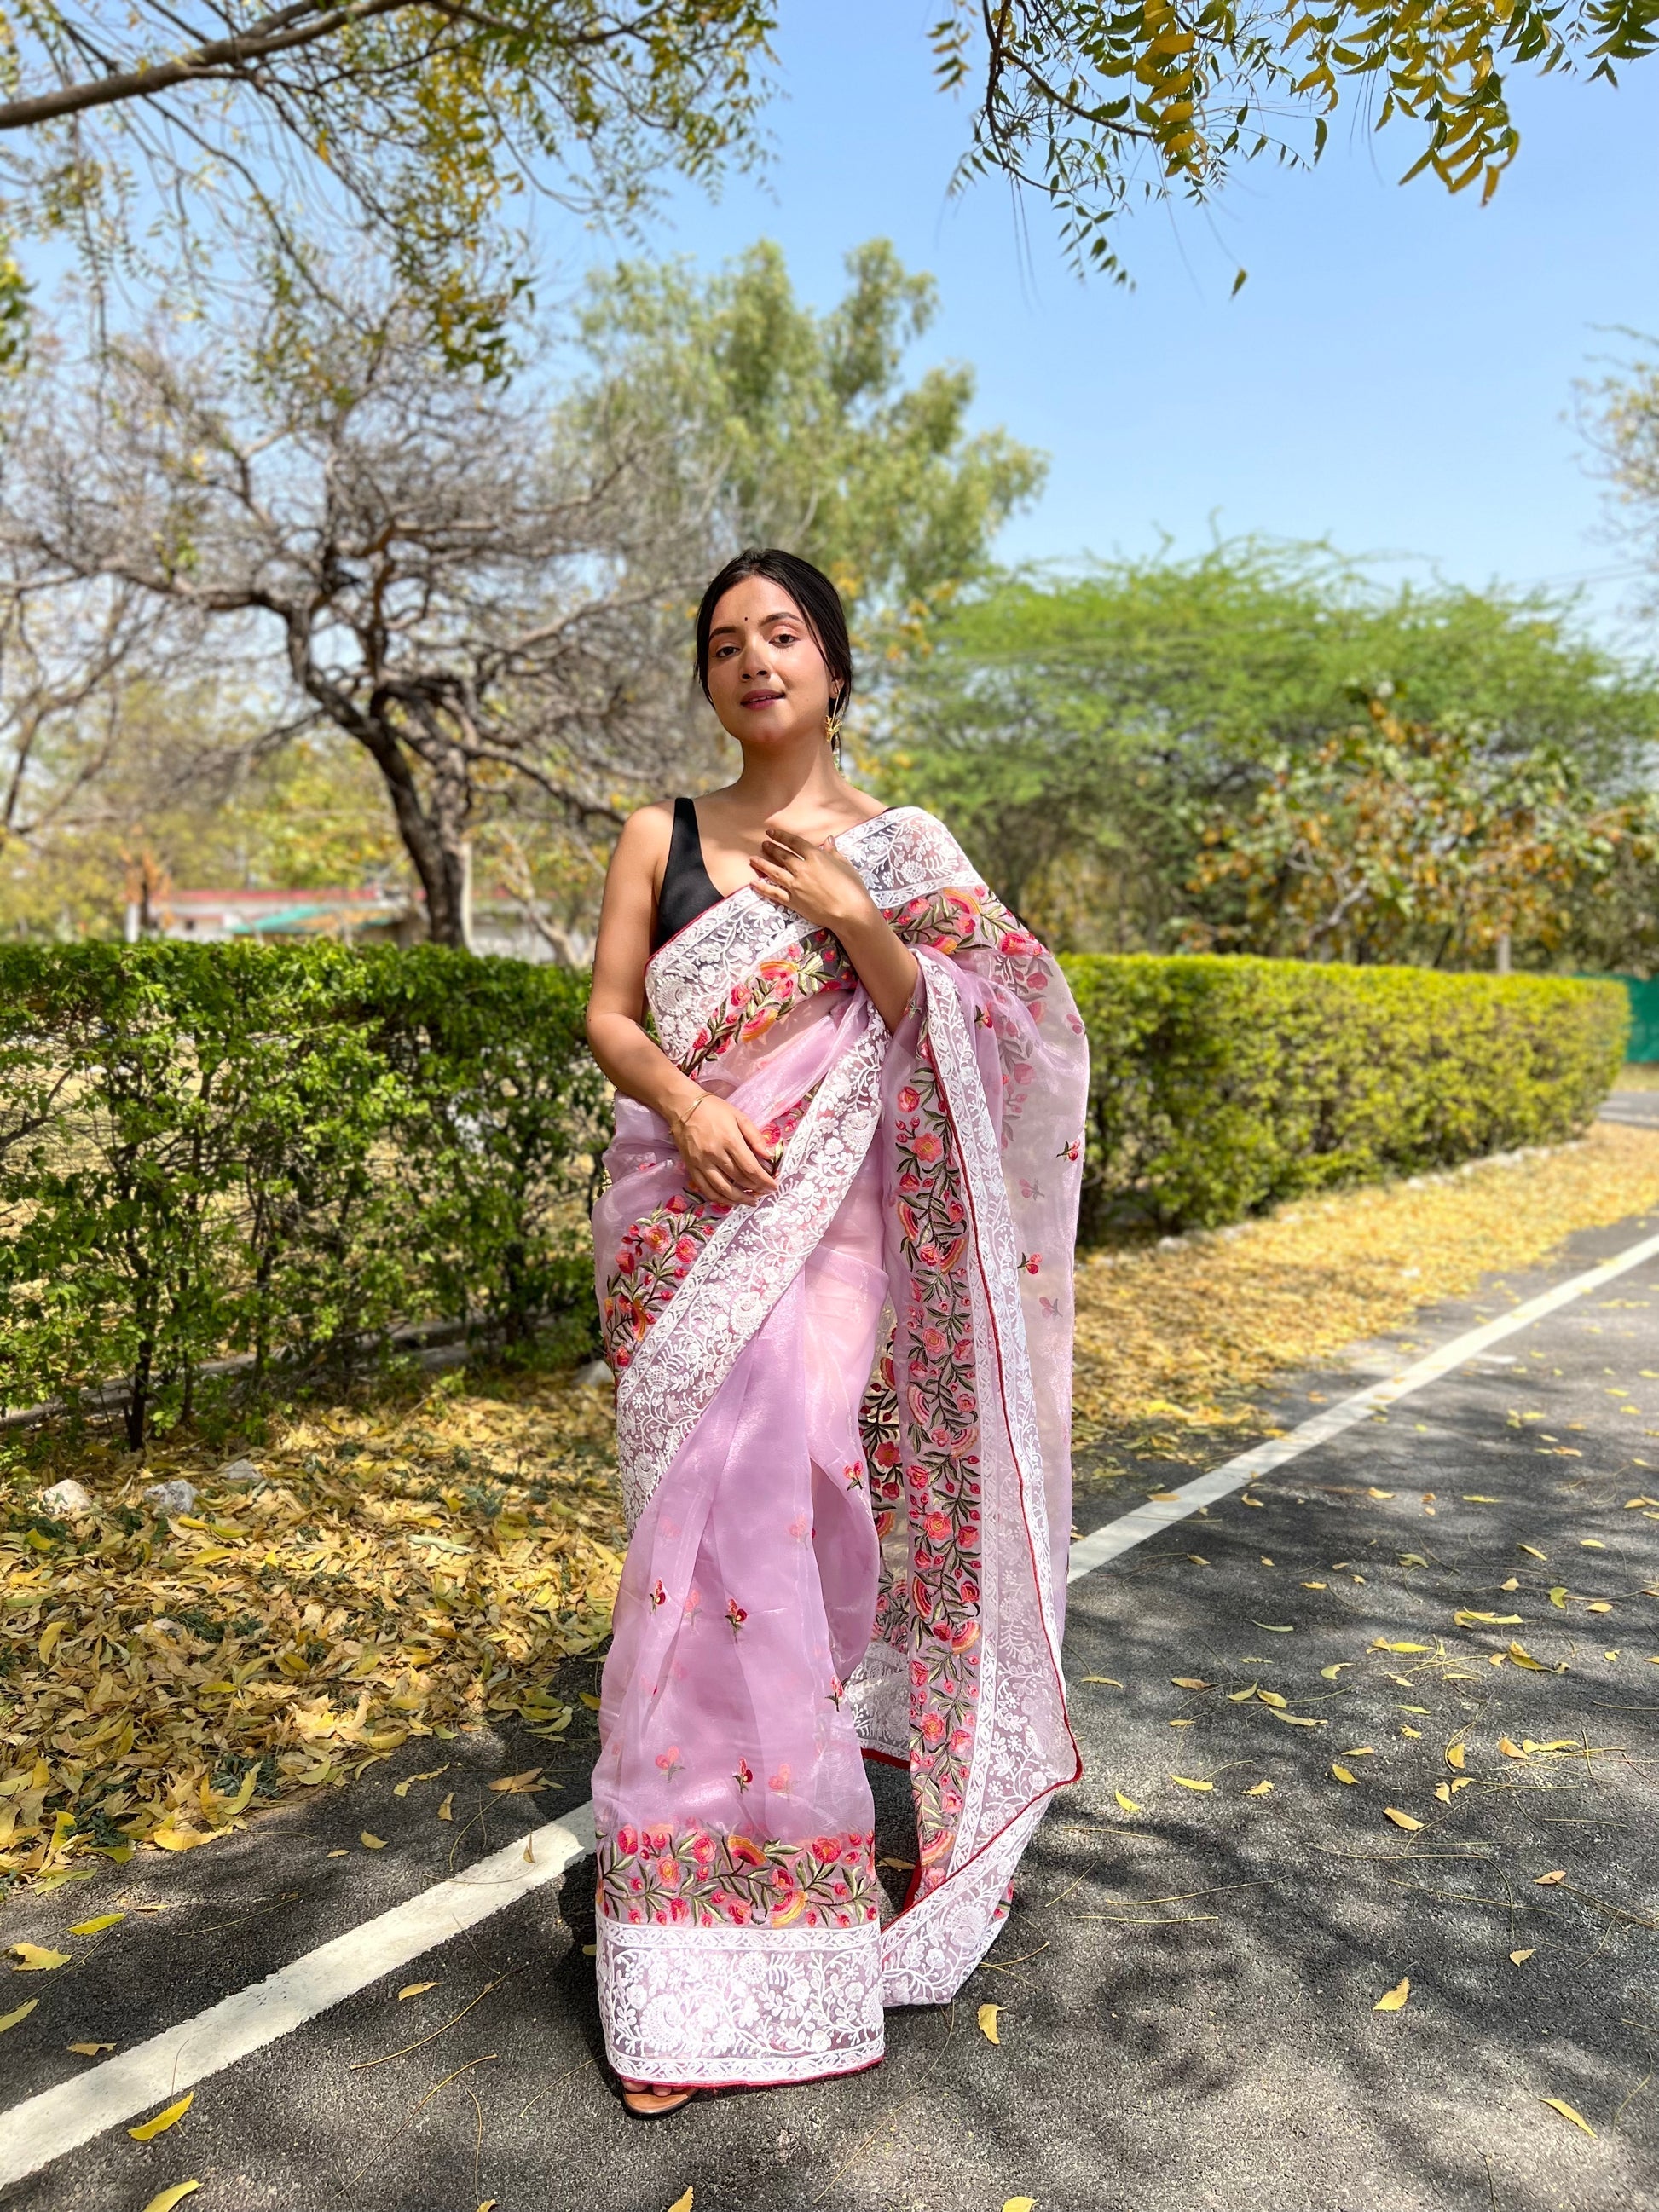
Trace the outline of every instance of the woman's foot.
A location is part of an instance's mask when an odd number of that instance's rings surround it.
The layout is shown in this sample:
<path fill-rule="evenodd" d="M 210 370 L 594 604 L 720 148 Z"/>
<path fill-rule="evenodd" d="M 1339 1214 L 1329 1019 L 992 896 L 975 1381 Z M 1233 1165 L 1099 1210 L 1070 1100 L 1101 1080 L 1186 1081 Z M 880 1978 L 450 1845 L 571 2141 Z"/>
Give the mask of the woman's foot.
<path fill-rule="evenodd" d="M 639 2118 L 649 2119 L 665 2117 L 688 2103 L 696 2093 L 693 2088 L 678 2088 L 633 2081 L 622 2077 L 621 2085 L 623 2102 L 630 2113 Z"/>

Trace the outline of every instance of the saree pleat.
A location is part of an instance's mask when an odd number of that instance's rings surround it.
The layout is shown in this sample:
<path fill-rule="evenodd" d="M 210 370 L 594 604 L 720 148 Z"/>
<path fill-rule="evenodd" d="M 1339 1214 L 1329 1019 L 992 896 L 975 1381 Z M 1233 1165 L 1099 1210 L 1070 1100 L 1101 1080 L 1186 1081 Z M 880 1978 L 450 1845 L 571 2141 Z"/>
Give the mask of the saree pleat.
<path fill-rule="evenodd" d="M 619 2072 L 644 2081 L 764 2084 L 855 2069 L 881 2057 L 883 2005 L 947 2001 L 994 1938 L 1018 1856 L 1050 1794 L 1078 1774 L 1058 1656 L 1067 1536 L 1072 1258 L 1087 1071 L 1082 1027 L 1054 961 L 994 900 L 943 826 L 916 809 L 894 809 L 836 841 L 920 960 L 913 1006 L 890 1034 L 831 939 L 742 891 L 706 912 L 654 956 L 646 981 L 659 1039 L 679 1064 L 772 1131 L 784 1148 L 775 1194 L 754 1208 L 720 1209 L 690 1194 L 663 1123 L 623 1101 L 594 1231 L 607 1352 L 617 1374 L 620 1462 L 632 1530 L 605 1674 L 594 1794 L 599 1849 L 599 1976 L 608 2051 Z M 866 1750 L 906 1762 L 917 1817 L 917 1867 L 903 1910 L 890 1917 L 877 1876 Z"/>

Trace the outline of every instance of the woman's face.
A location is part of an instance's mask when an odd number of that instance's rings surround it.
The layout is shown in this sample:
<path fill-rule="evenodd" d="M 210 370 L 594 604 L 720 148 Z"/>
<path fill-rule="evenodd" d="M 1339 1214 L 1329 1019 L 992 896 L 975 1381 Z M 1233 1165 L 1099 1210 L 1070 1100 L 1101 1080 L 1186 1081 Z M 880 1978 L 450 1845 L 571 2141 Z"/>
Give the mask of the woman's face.
<path fill-rule="evenodd" d="M 823 656 L 788 591 L 763 576 L 742 579 L 721 597 L 714 611 L 709 640 L 708 684 L 711 702 L 723 727 L 743 745 L 779 747 L 807 738 L 823 740 L 831 686 Z"/>

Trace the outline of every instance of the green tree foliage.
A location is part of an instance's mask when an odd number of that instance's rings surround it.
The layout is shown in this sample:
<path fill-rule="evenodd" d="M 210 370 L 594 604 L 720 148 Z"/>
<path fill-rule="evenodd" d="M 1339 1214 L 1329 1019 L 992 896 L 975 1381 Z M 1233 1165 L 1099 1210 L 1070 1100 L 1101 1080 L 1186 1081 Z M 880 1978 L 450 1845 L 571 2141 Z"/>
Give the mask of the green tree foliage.
<path fill-rule="evenodd" d="M 1496 750 L 1480 729 L 1407 722 L 1374 698 L 1363 721 L 1307 754 L 1279 756 L 1247 812 L 1222 814 L 1207 827 L 1189 885 L 1199 903 L 1227 918 L 1193 921 L 1183 933 L 1194 949 L 1238 947 L 1304 958 L 1462 967 L 1489 963 L 1500 948 L 1547 961 L 1569 937 L 1576 896 L 1613 878 L 1626 854 L 1651 878 L 1659 848 L 1659 805 L 1650 793 L 1608 804 L 1589 787 L 1575 760 L 1553 744 L 1538 744 L 1519 756 Z"/>
<path fill-rule="evenodd" d="M 425 302 L 454 360 L 500 367 L 506 313 L 529 258 L 507 216 L 539 190 L 616 225 L 639 211 L 665 167 L 707 180 L 756 156 L 776 6 L 769 0 L 11 0 L 0 9 L 0 142 L 10 180 L 9 224 L 66 238 L 98 271 L 149 265 L 157 231 L 200 276 L 211 270 L 216 208 L 252 221 L 263 254 L 293 281 L 313 281 L 309 241 L 343 219 L 368 233 Z M 1520 143 L 1507 88 L 1511 70 L 1613 71 L 1652 50 L 1659 0 L 1348 0 L 1242 9 L 1232 1 L 946 0 L 929 33 L 939 88 L 969 97 L 969 143 L 957 183 L 992 172 L 1049 202 L 1074 261 L 1121 276 L 1117 219 L 1139 200 L 1212 198 L 1238 163 L 1261 156 L 1310 166 L 1345 92 L 1405 131 L 1414 161 L 1450 189 L 1493 191 Z"/>
<path fill-rule="evenodd" d="M 280 8 L 203 0 L 30 0 L 0 9 L 0 174 L 10 183 L 3 213 L 8 228 L 67 238 L 98 275 L 137 269 L 214 281 L 226 222 L 282 283 L 307 290 L 325 279 L 315 247 L 346 222 L 368 234 L 426 313 L 453 363 L 500 369 L 511 305 L 525 281 L 526 248 L 505 218 L 529 189 L 550 190 L 568 207 L 624 226 L 645 205 L 665 168 L 711 182 L 728 162 L 753 159 L 773 14 L 763 0 L 512 0 L 482 9 L 432 0 L 301 0 Z"/>
<path fill-rule="evenodd" d="M 589 419 L 677 457 L 688 500 L 702 490 L 711 506 L 711 541 L 730 550 L 744 542 L 787 544 L 834 575 L 860 624 L 891 642 L 911 634 L 987 568 L 990 542 L 1009 514 L 1036 495 L 1046 471 L 1042 457 L 999 429 L 970 435 L 965 427 L 975 386 L 969 367 L 935 366 L 907 382 L 903 357 L 937 313 L 933 278 L 905 270 L 888 241 L 874 240 L 847 256 L 848 289 L 839 304 L 822 316 L 797 299 L 780 247 L 763 240 L 709 281 L 685 264 L 628 263 L 594 279 L 581 332 L 594 368 L 583 402 Z"/>
<path fill-rule="evenodd" d="M 901 672 L 885 701 L 877 754 L 883 793 L 941 811 L 1031 926 L 1079 950 L 1165 946 L 1194 909 L 1189 884 L 1206 830 L 1246 814 L 1281 759 L 1303 760 L 1353 725 L 1366 696 L 1388 697 L 1414 722 L 1480 727 L 1494 757 L 1515 760 L 1551 745 L 1606 803 L 1628 796 L 1644 782 L 1659 730 L 1659 684 L 1583 639 L 1565 607 L 1539 595 L 1376 586 L 1324 548 L 1227 544 L 1197 559 L 1114 562 L 1072 578 L 1015 577 L 972 596 L 939 629 L 933 651 Z"/>
<path fill-rule="evenodd" d="M 1221 0 L 1146 0 L 1118 8 L 1085 0 L 949 0 L 931 33 L 940 82 L 950 89 L 974 90 L 973 141 L 960 178 L 999 172 L 1052 203 L 1075 261 L 1121 276 L 1113 222 L 1135 200 L 1212 198 L 1238 162 L 1262 156 L 1311 166 L 1325 150 L 1329 119 L 1346 92 L 1366 105 L 1377 129 L 1397 123 L 1415 155 L 1406 178 L 1428 170 L 1454 193 L 1477 184 L 1488 199 L 1521 145 L 1506 77 L 1517 66 L 1558 73 L 1578 66 L 1611 80 L 1617 63 L 1647 57 L 1659 35 L 1656 0 L 1331 0 L 1331 5 L 1243 7 Z"/>

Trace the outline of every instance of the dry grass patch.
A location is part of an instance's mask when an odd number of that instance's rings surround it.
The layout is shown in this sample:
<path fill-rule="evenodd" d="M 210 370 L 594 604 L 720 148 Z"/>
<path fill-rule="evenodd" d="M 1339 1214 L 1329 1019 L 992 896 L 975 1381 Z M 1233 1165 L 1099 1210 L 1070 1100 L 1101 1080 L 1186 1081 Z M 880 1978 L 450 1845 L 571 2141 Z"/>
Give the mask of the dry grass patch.
<path fill-rule="evenodd" d="M 1091 1256 L 1080 1267 L 1078 1289 L 1076 1431 L 1081 1449 L 1118 1437 L 1153 1455 L 1187 1456 L 1208 1431 L 1261 1425 L 1249 1395 L 1279 1371 L 1320 1364 L 1351 1344 L 1403 1326 L 1421 1305 L 1469 1292 L 1484 1273 L 1534 1264 L 1571 1234 L 1659 1207 L 1659 1132 L 1599 1123 L 1583 1142 L 1440 1176 L 1295 1202 L 1263 1218 L 1155 1249 Z"/>
<path fill-rule="evenodd" d="M 406 1741 L 512 1714 L 546 1737 L 563 1732 L 572 1711 L 547 1685 L 560 1660 L 594 1650 L 607 1632 L 623 1540 L 609 1394 L 539 1379 L 505 1383 L 487 1395 L 455 1373 L 402 1405 L 311 1410 L 274 1422 L 270 1440 L 250 1452 L 262 1479 L 250 1488 L 216 1480 L 225 1457 L 191 1445 L 152 1449 L 144 1464 L 114 1449 L 60 1448 L 13 1477 L 13 1498 L 31 1499 L 42 1484 L 70 1474 L 94 1494 L 94 1511 L 64 1522 L 18 1510 L 0 1543 L 0 1887 L 23 1877 L 41 1887 L 78 1878 L 88 1853 L 125 1857 L 141 1841 L 186 1849 L 236 1825 L 252 1804 L 346 1778 Z M 149 1484 L 181 1474 L 199 1487 L 193 1510 L 156 1516 L 141 1498 Z"/>
<path fill-rule="evenodd" d="M 52 1887 L 147 1841 L 179 1850 L 226 1832 L 259 1804 L 346 1779 L 405 1742 L 508 1716 L 556 1740 L 572 1718 L 551 1680 L 561 1662 L 604 1641 L 623 1544 L 610 1394 L 541 1376 L 483 1383 L 459 1372 L 388 1399 L 290 1413 L 251 1452 L 261 1480 L 237 1488 L 218 1480 L 228 1455 L 196 1443 L 153 1448 L 143 1463 L 117 1448 L 36 1440 L 10 1473 L 11 1526 L 0 1538 L 0 1884 Z M 1279 1370 L 1319 1363 L 1352 1341 L 1402 1326 L 1423 1303 L 1468 1291 L 1484 1272 L 1534 1263 L 1571 1232 L 1659 1207 L 1659 1133 L 1607 1126 L 1562 1150 L 1431 1180 L 1304 1201 L 1224 1233 L 1085 1261 L 1079 1281 L 1077 1431 L 1088 1463 L 1108 1438 L 1176 1457 L 1213 1455 L 1212 1434 L 1262 1423 L 1249 1396 Z M 56 1522 L 30 1510 L 40 1487 L 67 1474 L 93 1492 L 92 1515 Z M 147 1485 L 178 1474 L 198 1486 L 194 1510 L 157 1517 L 141 1498 Z"/>

